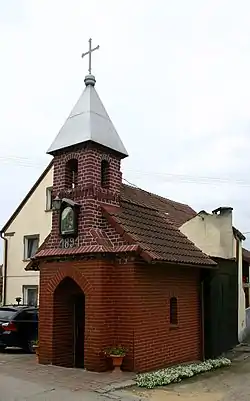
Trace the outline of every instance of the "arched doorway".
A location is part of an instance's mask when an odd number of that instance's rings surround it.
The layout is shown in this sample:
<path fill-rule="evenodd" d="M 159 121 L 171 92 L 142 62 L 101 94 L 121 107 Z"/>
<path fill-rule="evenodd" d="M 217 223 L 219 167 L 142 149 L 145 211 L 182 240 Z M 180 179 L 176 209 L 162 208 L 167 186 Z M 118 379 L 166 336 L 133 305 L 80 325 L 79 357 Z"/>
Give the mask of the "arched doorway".
<path fill-rule="evenodd" d="M 53 300 L 53 342 L 52 347 L 53 359 L 52 364 L 68 367 L 75 367 L 84 368 L 84 346 L 85 312 L 85 297 L 83 291 L 73 279 L 67 277 L 62 280 L 55 290 Z"/>

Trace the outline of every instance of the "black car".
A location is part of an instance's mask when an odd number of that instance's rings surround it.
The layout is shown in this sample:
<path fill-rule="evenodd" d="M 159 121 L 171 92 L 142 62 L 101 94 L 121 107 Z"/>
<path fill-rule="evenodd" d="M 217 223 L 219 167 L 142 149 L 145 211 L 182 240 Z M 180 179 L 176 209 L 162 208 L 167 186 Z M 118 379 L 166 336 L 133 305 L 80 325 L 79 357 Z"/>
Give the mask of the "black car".
<path fill-rule="evenodd" d="M 29 306 L 24 306 L 20 305 L 16 306 L 11 305 L 9 306 L 4 306 L 0 307 L 0 350 L 3 350 L 7 347 L 19 347 L 23 349 L 28 352 L 33 352 L 32 347 L 34 343 L 38 337 L 38 308 Z"/>

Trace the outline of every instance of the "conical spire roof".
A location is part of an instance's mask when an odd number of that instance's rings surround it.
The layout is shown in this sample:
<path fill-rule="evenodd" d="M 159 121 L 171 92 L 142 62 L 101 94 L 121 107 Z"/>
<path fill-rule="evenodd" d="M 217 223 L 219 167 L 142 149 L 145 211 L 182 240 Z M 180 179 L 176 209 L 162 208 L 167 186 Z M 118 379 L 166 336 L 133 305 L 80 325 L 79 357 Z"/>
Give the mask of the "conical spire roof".
<path fill-rule="evenodd" d="M 51 154 L 58 150 L 61 150 L 70 146 L 83 143 L 89 141 L 91 141 L 118 152 L 124 157 L 129 156 L 104 106 L 95 89 L 95 77 L 89 74 L 85 79 L 86 86 L 78 101 L 74 107 L 66 121 L 48 150 L 47 153 Z"/>

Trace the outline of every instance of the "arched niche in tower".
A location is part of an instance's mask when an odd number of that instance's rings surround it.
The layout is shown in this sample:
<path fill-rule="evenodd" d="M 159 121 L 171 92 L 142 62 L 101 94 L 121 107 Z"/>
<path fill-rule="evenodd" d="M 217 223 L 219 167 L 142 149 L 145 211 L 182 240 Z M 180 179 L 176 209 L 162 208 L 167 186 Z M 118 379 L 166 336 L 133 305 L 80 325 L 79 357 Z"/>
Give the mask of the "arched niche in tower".
<path fill-rule="evenodd" d="M 102 188 L 109 188 L 110 184 L 110 162 L 108 160 L 104 159 L 101 162 L 101 184 Z"/>
<path fill-rule="evenodd" d="M 78 160 L 72 158 L 66 162 L 65 171 L 65 187 L 68 188 L 75 188 L 78 184 Z"/>

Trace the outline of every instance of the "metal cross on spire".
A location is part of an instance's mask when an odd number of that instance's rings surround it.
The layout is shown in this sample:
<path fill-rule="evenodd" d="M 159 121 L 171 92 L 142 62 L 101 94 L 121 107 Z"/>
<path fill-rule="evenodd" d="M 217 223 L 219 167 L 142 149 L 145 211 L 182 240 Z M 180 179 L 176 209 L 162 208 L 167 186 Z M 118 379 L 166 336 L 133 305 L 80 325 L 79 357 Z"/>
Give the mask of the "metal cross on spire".
<path fill-rule="evenodd" d="M 94 48 L 92 48 L 92 40 L 90 37 L 89 42 L 89 51 L 85 53 L 82 54 L 82 58 L 86 56 L 87 55 L 89 55 L 89 69 L 88 69 L 90 76 L 91 74 L 92 67 L 91 63 L 91 59 L 92 53 L 93 52 L 98 49 L 99 49 L 100 46 L 99 45 Z"/>

